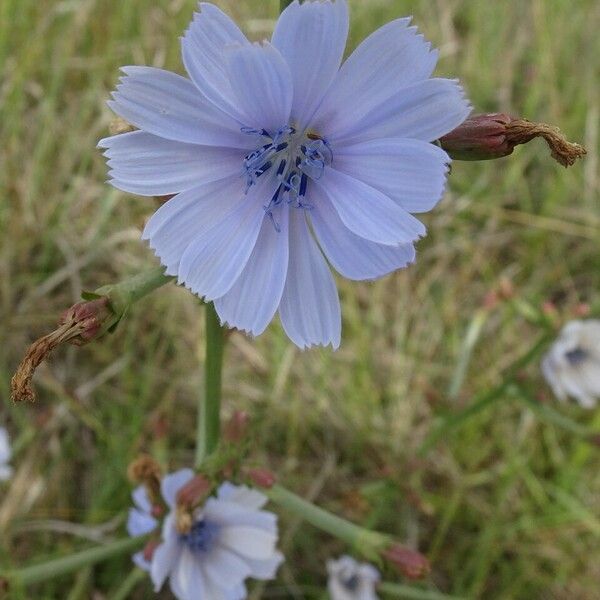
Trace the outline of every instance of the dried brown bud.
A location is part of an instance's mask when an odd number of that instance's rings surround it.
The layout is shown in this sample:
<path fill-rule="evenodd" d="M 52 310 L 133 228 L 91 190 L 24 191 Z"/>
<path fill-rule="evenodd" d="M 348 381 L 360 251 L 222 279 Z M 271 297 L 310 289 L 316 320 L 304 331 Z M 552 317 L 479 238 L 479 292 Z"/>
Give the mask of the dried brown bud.
<path fill-rule="evenodd" d="M 186 508 L 191 509 L 199 505 L 211 492 L 213 487 L 209 480 L 201 475 L 196 475 L 191 479 L 177 492 L 176 499 L 177 505 Z"/>
<path fill-rule="evenodd" d="M 439 140 L 440 145 L 453 159 L 462 160 L 484 160 L 495 159 L 510 155 L 513 151 L 515 146 L 526 143 L 537 137 L 543 138 L 547 143 L 555 160 L 565 167 L 572 165 L 587 153 L 584 147 L 578 144 L 569 142 L 557 127 L 542 123 L 537 123 L 522 119 L 512 117 L 503 113 L 491 113 L 474 115 L 465 120 L 460 126 Z"/>
<path fill-rule="evenodd" d="M 406 578 L 414 580 L 424 578 L 430 571 L 430 564 L 426 557 L 420 553 L 409 548 L 395 543 L 382 552 L 382 557 L 392 563 Z"/>
<path fill-rule="evenodd" d="M 240 443 L 246 434 L 250 418 L 247 412 L 237 410 L 239 411 L 235 411 L 224 427 L 223 436 L 225 440 L 231 443 Z"/>
<path fill-rule="evenodd" d="M 142 484 L 145 486 L 151 504 L 156 505 L 162 505 L 162 499 L 160 486 L 162 474 L 162 470 L 159 464 L 149 455 L 141 455 L 130 464 L 128 468 L 128 476 L 131 481 Z"/>
<path fill-rule="evenodd" d="M 59 325 L 69 325 L 80 328 L 78 335 L 68 340 L 72 344 L 80 346 L 84 345 L 94 339 L 101 331 L 104 324 L 113 316 L 108 297 L 105 296 L 94 300 L 80 302 L 67 309 L 61 316 L 59 320 Z"/>
<path fill-rule="evenodd" d="M 107 296 L 90 301 L 78 303 L 63 313 L 60 319 L 59 326 L 55 331 L 35 341 L 29 348 L 11 381 L 11 397 L 14 402 L 26 401 L 35 401 L 35 393 L 32 387 L 31 382 L 36 369 L 49 355 L 56 347 L 67 342 L 79 345 L 85 344 L 94 338 L 101 330 L 103 325 L 113 314 L 109 306 L 109 302 Z"/>
<path fill-rule="evenodd" d="M 246 473 L 247 477 L 252 483 L 258 487 L 269 489 L 273 487 L 277 481 L 276 476 L 272 472 L 267 469 L 261 468 L 257 468 L 255 469 L 249 469 Z"/>

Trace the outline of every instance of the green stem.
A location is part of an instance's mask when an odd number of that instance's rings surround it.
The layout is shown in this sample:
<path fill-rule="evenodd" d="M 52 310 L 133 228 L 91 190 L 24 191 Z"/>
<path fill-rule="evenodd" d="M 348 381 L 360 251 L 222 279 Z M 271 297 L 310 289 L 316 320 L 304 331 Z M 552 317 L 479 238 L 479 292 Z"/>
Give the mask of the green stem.
<path fill-rule="evenodd" d="M 198 418 L 196 442 L 196 454 L 195 467 L 200 468 L 205 459 L 215 450 L 218 444 L 220 435 L 220 407 L 222 384 L 222 371 L 225 336 L 213 303 L 208 303 L 205 308 L 206 328 L 205 384 L 205 394 L 199 399 L 198 412 Z"/>
<path fill-rule="evenodd" d="M 71 555 L 21 569 L 0 574 L 0 582 L 6 581 L 11 588 L 25 586 L 38 583 L 76 571 L 82 568 L 99 562 L 111 557 L 136 550 L 143 546 L 148 536 L 141 536 L 121 540 L 79 552 Z"/>
<path fill-rule="evenodd" d="M 368 530 L 329 512 L 317 506 L 277 484 L 264 492 L 271 501 L 279 505 L 288 511 L 300 517 L 314 526 L 345 542 L 355 550 L 361 553 L 370 560 L 378 560 L 378 552 L 391 543 L 392 538 L 384 534 Z"/>
<path fill-rule="evenodd" d="M 94 296 L 108 296 L 112 307 L 116 314 L 123 314 L 131 304 L 135 303 L 154 290 L 164 285 L 174 278 L 164 274 L 164 267 L 160 266 L 134 276 L 121 282 L 104 286 L 98 289 L 94 292 Z"/>
<path fill-rule="evenodd" d="M 378 585 L 377 590 L 387 595 L 399 597 L 404 599 L 425 600 L 461 600 L 459 597 L 447 595 L 433 590 L 428 590 L 401 584 L 383 582 Z"/>
<path fill-rule="evenodd" d="M 441 438 L 456 430 L 466 423 L 469 419 L 501 399 L 512 384 L 521 370 L 540 355 L 554 335 L 554 332 L 545 332 L 538 340 L 530 350 L 520 357 L 504 372 L 501 384 L 475 397 L 471 405 L 459 412 L 447 416 L 427 437 L 419 449 L 419 456 L 423 456 L 438 443 Z"/>
<path fill-rule="evenodd" d="M 141 581 L 147 578 L 147 573 L 139 568 L 135 568 L 130 573 L 110 598 L 110 600 L 126 600 L 131 597 L 132 592 Z"/>
<path fill-rule="evenodd" d="M 280 12 L 282 12 L 291 4 L 293 0 L 280 0 Z"/>

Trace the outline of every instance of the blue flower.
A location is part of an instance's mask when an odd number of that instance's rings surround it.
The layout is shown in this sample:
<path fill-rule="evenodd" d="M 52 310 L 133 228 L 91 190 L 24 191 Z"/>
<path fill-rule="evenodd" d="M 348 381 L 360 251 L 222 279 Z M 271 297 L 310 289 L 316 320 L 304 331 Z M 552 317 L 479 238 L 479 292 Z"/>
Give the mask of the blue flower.
<path fill-rule="evenodd" d="M 211 497 L 192 513 L 193 520 L 190 528 L 183 533 L 177 526 L 178 509 L 176 501 L 178 491 L 195 476 L 191 469 L 183 469 L 162 478 L 161 493 L 169 511 L 162 524 L 162 542 L 151 546 L 151 552 L 138 552 L 133 558 L 137 565 L 149 572 L 157 593 L 168 577 L 172 591 L 179 600 L 195 600 L 199 598 L 220 598 L 224 600 L 241 600 L 246 597 L 245 579 L 249 577 L 265 580 L 273 578 L 284 557 L 275 548 L 278 537 L 276 514 L 261 510 L 268 500 L 264 495 L 245 486 L 237 486 L 227 482 L 220 486 L 215 497 Z M 135 507 L 130 511 L 127 527 L 131 536 L 143 535 L 155 530 L 159 523 L 151 514 L 151 505 L 144 488 L 140 487 L 133 492 Z"/>
<path fill-rule="evenodd" d="M 255 335 L 262 333 L 278 311 L 286 335 L 301 348 L 317 344 L 339 347 L 341 330 L 340 304 L 329 264 L 345 278 L 371 281 L 415 261 L 414 242 L 425 234 L 425 228 L 413 214 L 431 210 L 443 195 L 449 159 L 445 152 L 431 143 L 458 126 L 471 110 L 455 80 L 431 78 L 438 56 L 406 18 L 392 21 L 369 36 L 342 65 L 349 23 L 346 0 L 310 0 L 300 4 L 296 0 L 280 16 L 270 43 L 251 44 L 233 21 L 214 5 L 203 2 L 183 38 L 182 55 L 189 78 L 151 67 L 127 67 L 109 106 L 140 130 L 101 140 L 108 162 L 112 186 L 139 195 L 176 195 L 152 215 L 143 233 L 169 274 L 207 301 L 213 301 L 222 322 Z"/>

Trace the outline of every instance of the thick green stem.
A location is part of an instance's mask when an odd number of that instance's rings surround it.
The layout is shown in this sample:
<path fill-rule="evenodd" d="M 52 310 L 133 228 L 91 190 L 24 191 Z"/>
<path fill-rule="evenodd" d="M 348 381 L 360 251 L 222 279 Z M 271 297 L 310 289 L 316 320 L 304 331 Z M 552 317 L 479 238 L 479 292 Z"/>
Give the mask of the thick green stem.
<path fill-rule="evenodd" d="M 131 304 L 133 304 L 154 290 L 164 285 L 174 278 L 164 274 L 164 267 L 160 266 L 141 273 L 123 281 L 115 284 L 109 284 L 98 289 L 94 292 L 93 296 L 108 296 L 113 310 L 119 317 L 123 314 Z"/>
<path fill-rule="evenodd" d="M 222 384 L 222 370 L 225 336 L 213 303 L 208 303 L 205 308 L 206 328 L 205 382 L 205 390 L 199 401 L 196 443 L 196 457 L 195 464 L 196 468 L 200 468 L 205 459 L 215 450 L 218 444 L 220 435 L 220 407 Z"/>
<path fill-rule="evenodd" d="M 148 536 L 129 538 L 110 543 L 79 552 L 71 555 L 21 569 L 0 574 L 0 582 L 6 582 L 9 588 L 17 588 L 38 583 L 63 575 L 71 573 L 89 565 L 95 564 L 111 557 L 136 550 L 143 546 Z"/>
<path fill-rule="evenodd" d="M 377 560 L 379 552 L 392 542 L 392 538 L 384 534 L 368 530 L 329 512 L 317 506 L 277 484 L 264 492 L 270 500 L 316 527 L 345 542 L 358 552 L 362 553 L 365 557 L 371 560 Z"/>

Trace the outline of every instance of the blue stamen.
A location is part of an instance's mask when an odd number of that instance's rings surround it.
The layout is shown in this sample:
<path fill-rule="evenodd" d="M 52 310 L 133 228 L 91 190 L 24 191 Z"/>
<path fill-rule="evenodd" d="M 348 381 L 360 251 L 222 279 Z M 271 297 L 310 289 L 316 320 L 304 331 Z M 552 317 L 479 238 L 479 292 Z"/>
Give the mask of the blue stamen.
<path fill-rule="evenodd" d="M 306 195 L 307 186 L 308 182 L 308 177 L 306 173 L 303 173 L 301 177 L 300 187 L 299 192 L 299 197 L 302 198 Z"/>
<path fill-rule="evenodd" d="M 187 533 L 180 536 L 182 541 L 186 543 L 192 552 L 199 553 L 203 553 L 210 550 L 213 542 L 219 531 L 219 525 L 202 520 L 194 523 L 190 531 Z"/>
<path fill-rule="evenodd" d="M 281 176 L 283 173 L 287 164 L 287 162 L 284 158 L 279 164 L 277 171 L 277 176 Z"/>

